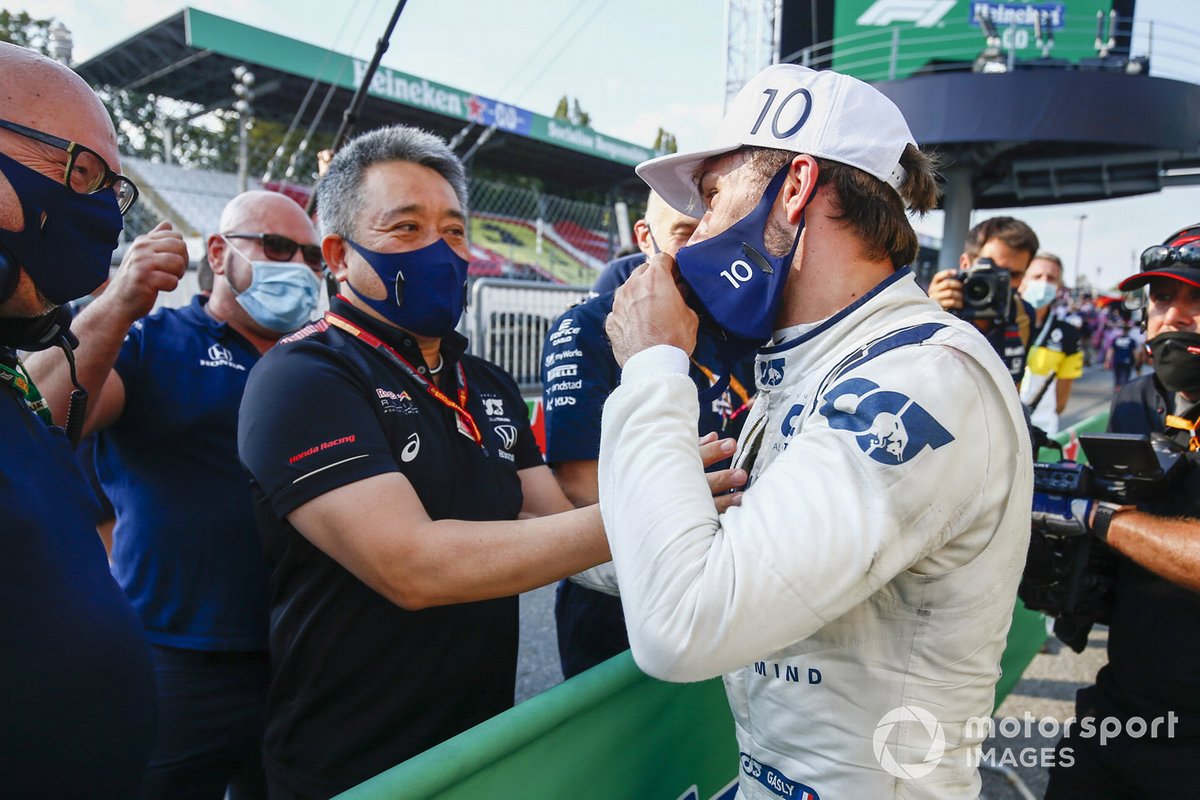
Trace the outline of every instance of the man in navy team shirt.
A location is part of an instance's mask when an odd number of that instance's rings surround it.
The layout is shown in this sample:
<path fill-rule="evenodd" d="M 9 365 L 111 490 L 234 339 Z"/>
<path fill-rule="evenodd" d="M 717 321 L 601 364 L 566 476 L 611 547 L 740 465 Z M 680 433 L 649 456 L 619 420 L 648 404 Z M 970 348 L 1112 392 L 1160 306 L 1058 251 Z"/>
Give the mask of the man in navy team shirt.
<path fill-rule="evenodd" d="M 323 268 L 314 226 L 292 199 L 270 192 L 249 192 L 232 199 L 222 214 L 219 233 L 208 238 L 208 261 L 217 278 L 210 298 L 195 297 L 189 307 L 162 310 L 147 317 L 159 292 L 174 289 L 187 266 L 183 237 L 165 222 L 135 241 L 107 291 L 76 318 L 74 327 L 84 341 L 76 356 L 78 376 L 93 397 L 84 432 L 98 431 L 96 463 L 101 485 L 117 511 L 113 553 L 114 573 L 133 604 L 152 643 L 158 676 L 160 718 L 156 743 L 141 796 L 213 798 L 265 797 L 261 752 L 265 700 L 270 673 L 267 649 L 267 568 L 255 525 L 249 484 L 236 455 L 237 412 L 250 368 L 282 335 L 307 323 L 315 310 Z M 70 384 L 67 366 L 59 353 L 45 353 L 30 364 L 54 409 L 65 407 Z"/>
<path fill-rule="evenodd" d="M 614 291 L 622 285 L 635 268 L 645 263 L 649 257 L 659 252 L 673 254 L 686 244 L 696 227 L 696 220 L 679 213 L 668 205 L 655 192 L 650 192 L 647 199 L 645 216 L 634 223 L 634 234 L 638 252 L 614 260 L 607 264 L 594 283 L 593 292 L 598 295 Z"/>
<path fill-rule="evenodd" d="M 17 353 L 72 344 L 64 305 L 93 291 L 106 279 L 125 213 L 137 199 L 137 188 L 121 174 L 115 133 L 109 115 L 92 90 L 71 70 L 25 48 L 0 42 L 0 274 L 0 509 L 0 704 L 0 797 L 123 800 L 136 795 L 154 737 L 154 674 L 146 638 L 129 603 L 113 579 L 95 526 L 96 504 L 62 428 L 57 427 Z"/>
<path fill-rule="evenodd" d="M 1137 341 L 1131 331 L 1131 327 L 1129 321 L 1122 321 L 1119 326 L 1120 332 L 1112 340 L 1105 355 L 1105 367 L 1112 369 L 1114 380 L 1114 391 L 1118 391 L 1129 381 L 1137 356 Z"/>

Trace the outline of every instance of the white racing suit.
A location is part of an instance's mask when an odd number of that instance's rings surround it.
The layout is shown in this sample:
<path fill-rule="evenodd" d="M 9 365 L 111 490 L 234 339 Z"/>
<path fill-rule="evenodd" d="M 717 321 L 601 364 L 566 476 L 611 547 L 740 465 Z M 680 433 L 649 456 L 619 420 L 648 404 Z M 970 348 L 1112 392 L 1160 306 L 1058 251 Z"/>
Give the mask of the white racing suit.
<path fill-rule="evenodd" d="M 985 733 L 1028 541 L 1032 486 L 1030 444 L 1011 376 L 975 328 L 939 310 L 904 269 L 842 312 L 820 323 L 787 330 L 758 355 L 758 397 L 735 458 L 752 476 L 741 505 L 718 517 L 704 477 L 695 441 L 696 395 L 683 351 L 662 345 L 637 354 L 625 367 L 621 386 L 605 404 L 599 470 L 601 508 L 611 544 L 634 657 L 644 672 L 669 681 L 697 681 L 723 673 L 740 747 L 739 797 L 767 800 L 881 800 L 885 798 L 975 798 L 979 791 L 977 747 Z"/>

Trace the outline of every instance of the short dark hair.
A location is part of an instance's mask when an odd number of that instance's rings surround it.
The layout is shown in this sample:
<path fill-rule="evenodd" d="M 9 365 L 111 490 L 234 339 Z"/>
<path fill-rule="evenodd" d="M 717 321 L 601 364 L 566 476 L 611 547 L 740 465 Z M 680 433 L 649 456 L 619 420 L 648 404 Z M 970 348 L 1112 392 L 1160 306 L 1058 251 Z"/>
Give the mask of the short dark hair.
<path fill-rule="evenodd" d="M 1036 255 L 1040 246 L 1037 235 L 1029 225 L 1018 219 L 1006 216 L 988 218 L 970 229 L 967 235 L 963 250 L 970 260 L 974 261 L 988 241 L 997 239 L 1012 249 L 1027 252 L 1031 261 Z"/>
<path fill-rule="evenodd" d="M 849 225 L 863 243 L 865 257 L 875 260 L 889 259 L 896 270 L 913 262 L 919 251 L 918 237 L 906 213 L 906 207 L 921 215 L 936 207 L 940 193 L 937 181 L 938 158 L 909 144 L 899 160 L 907 174 L 899 189 L 894 189 L 886 183 L 861 169 L 824 158 L 816 158 L 818 169 L 817 188 L 826 187 L 832 189 L 837 207 L 836 218 Z M 768 148 L 748 147 L 750 164 L 768 181 L 799 153 Z"/>
<path fill-rule="evenodd" d="M 365 133 L 352 140 L 335 155 L 326 172 L 317 184 L 318 216 L 322 234 L 338 234 L 344 238 L 353 238 L 362 207 L 361 186 L 368 168 L 378 163 L 397 161 L 414 163 L 435 170 L 449 183 L 465 213 L 468 205 L 467 179 L 462 163 L 441 137 L 413 127 L 397 125 Z"/>

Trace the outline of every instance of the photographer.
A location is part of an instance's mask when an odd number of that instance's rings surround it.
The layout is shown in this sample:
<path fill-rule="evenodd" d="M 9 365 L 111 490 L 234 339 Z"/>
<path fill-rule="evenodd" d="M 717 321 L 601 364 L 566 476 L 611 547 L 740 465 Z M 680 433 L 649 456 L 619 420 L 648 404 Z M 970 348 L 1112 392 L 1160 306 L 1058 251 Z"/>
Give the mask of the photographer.
<path fill-rule="evenodd" d="M 929 287 L 929 295 L 947 311 L 974 322 L 1007 366 L 1015 384 L 1019 386 L 1024 374 L 1026 354 L 1031 338 L 1033 308 L 1010 294 L 1004 310 L 998 310 L 998 316 L 984 317 L 964 303 L 964 279 L 967 273 L 981 268 L 980 260 L 989 259 L 995 268 L 1007 271 L 1012 294 L 1017 292 L 1039 247 L 1037 235 L 1026 223 L 1011 217 L 994 217 L 979 223 L 968 232 L 958 270 L 944 270 L 935 275 Z"/>
<path fill-rule="evenodd" d="M 1123 386 L 1114 399 L 1108 427 L 1111 432 L 1137 434 L 1163 432 L 1190 451 L 1188 470 L 1164 495 L 1133 508 L 1102 505 L 1086 513 L 1091 532 L 1120 554 L 1111 615 L 1107 664 L 1098 674 L 1096 684 L 1078 691 L 1076 717 L 1115 718 L 1130 732 L 1130 720 L 1176 719 L 1168 737 L 1117 736 L 1102 744 L 1095 737 L 1064 735 L 1059 751 L 1072 750 L 1073 767 L 1059 763 L 1052 771 L 1046 798 L 1194 798 L 1200 790 L 1200 780 L 1190 766 L 1200 754 L 1200 644 L 1200 476 L 1196 428 L 1200 410 L 1200 238 L 1200 224 L 1178 232 L 1142 254 L 1142 271 L 1119 284 L 1123 292 L 1148 286 L 1147 336 L 1154 372 Z"/>

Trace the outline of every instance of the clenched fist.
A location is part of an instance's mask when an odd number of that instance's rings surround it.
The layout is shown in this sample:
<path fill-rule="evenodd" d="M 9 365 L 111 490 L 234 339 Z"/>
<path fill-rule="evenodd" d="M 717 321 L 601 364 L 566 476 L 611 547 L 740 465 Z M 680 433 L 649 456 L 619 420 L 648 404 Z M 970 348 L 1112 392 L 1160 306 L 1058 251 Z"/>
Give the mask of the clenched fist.
<path fill-rule="evenodd" d="M 131 324 L 150 312 L 159 293 L 173 291 L 186 271 L 188 256 L 183 236 L 164 220 L 149 232 L 136 238 L 125 254 L 119 269 L 106 290 L 97 302 L 102 302 L 108 311 Z"/>

